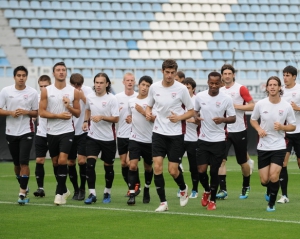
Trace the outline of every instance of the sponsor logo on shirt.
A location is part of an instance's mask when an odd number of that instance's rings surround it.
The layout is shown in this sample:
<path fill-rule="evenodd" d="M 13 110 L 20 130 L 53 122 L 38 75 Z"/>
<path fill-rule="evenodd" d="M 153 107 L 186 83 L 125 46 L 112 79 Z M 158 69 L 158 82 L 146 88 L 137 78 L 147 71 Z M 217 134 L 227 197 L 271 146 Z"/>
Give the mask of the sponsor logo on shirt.
<path fill-rule="evenodd" d="M 13 96 L 9 96 L 9 98 L 15 98 Z"/>
<path fill-rule="evenodd" d="M 202 105 L 206 105 L 206 103 L 201 103 Z"/>
<path fill-rule="evenodd" d="M 177 94 L 178 93 L 171 93 L 173 99 L 175 99 Z"/>
<path fill-rule="evenodd" d="M 279 116 L 282 116 L 284 111 L 283 110 L 279 110 Z"/>
<path fill-rule="evenodd" d="M 160 96 L 160 94 L 156 94 L 156 96 Z"/>
<path fill-rule="evenodd" d="M 48 97 L 55 97 L 55 95 L 51 95 Z"/>
<path fill-rule="evenodd" d="M 262 112 L 265 114 L 266 114 L 269 112 L 267 111 Z"/>

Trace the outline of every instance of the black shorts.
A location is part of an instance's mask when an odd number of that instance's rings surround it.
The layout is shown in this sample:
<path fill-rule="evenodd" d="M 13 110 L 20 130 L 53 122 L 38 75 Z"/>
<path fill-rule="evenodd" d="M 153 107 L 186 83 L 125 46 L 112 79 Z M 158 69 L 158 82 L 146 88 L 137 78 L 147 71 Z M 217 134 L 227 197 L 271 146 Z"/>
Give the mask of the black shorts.
<path fill-rule="evenodd" d="M 287 147 L 286 152 L 292 153 L 291 152 L 293 147 L 295 152 L 295 153 L 298 159 L 299 157 L 300 159 L 300 133 L 296 133 L 294 134 L 286 134 L 286 136 L 285 138 L 287 142 Z"/>
<path fill-rule="evenodd" d="M 119 155 L 127 154 L 128 152 L 129 138 L 119 138 L 118 136 L 117 140 L 118 150 Z"/>
<path fill-rule="evenodd" d="M 156 133 L 153 132 L 152 139 L 152 156 L 155 157 L 159 157 L 159 156 L 164 158 L 167 155 L 169 161 L 172 162 L 177 163 L 181 163 L 182 159 L 182 155 L 184 142 L 184 135 L 169 136 Z"/>
<path fill-rule="evenodd" d="M 48 150 L 48 146 L 47 137 L 44 137 L 36 135 L 35 138 L 35 146 L 36 158 L 42 158 L 46 157 L 47 152 Z"/>
<path fill-rule="evenodd" d="M 14 163 L 14 165 L 18 166 L 21 165 L 27 165 L 29 164 L 30 152 L 32 147 L 34 134 L 35 133 L 32 132 L 19 136 L 6 135 L 6 139 L 8 144 L 8 147 Z"/>
<path fill-rule="evenodd" d="M 244 131 L 238 132 L 230 132 L 227 134 L 226 149 L 226 154 L 224 158 L 226 158 L 227 160 L 228 153 L 230 149 L 231 145 L 233 145 L 235 153 L 235 156 L 238 164 L 243 164 L 247 162 L 247 132 L 245 129 Z"/>
<path fill-rule="evenodd" d="M 225 141 L 215 142 L 209 142 L 198 139 L 197 147 L 196 151 L 197 159 L 197 165 L 210 165 L 210 167 L 219 168 L 223 160 L 226 147 L 226 143 Z"/>
<path fill-rule="evenodd" d="M 89 137 L 90 136 L 87 136 L 86 145 L 86 152 L 87 156 L 98 156 L 100 153 L 101 151 L 101 155 L 99 158 L 103 161 L 108 164 L 113 164 L 115 160 L 116 150 L 116 140 L 108 141 L 97 140 Z"/>
<path fill-rule="evenodd" d="M 184 150 L 182 154 L 182 159 L 185 152 L 187 152 L 187 156 L 189 164 L 189 168 L 191 173 L 195 173 L 199 172 L 197 170 L 196 150 L 197 146 L 197 141 L 184 141 Z"/>
<path fill-rule="evenodd" d="M 258 154 L 258 169 L 261 169 L 265 167 L 270 165 L 272 163 L 276 164 L 282 167 L 286 153 L 286 149 L 282 149 L 278 150 L 268 151 L 261 150 L 257 150 Z"/>
<path fill-rule="evenodd" d="M 52 158 L 57 156 L 61 153 L 69 154 L 72 146 L 74 135 L 74 131 L 72 132 L 70 132 L 58 135 L 53 135 L 47 134 L 47 138 L 49 151 L 51 159 Z"/>
<path fill-rule="evenodd" d="M 129 147 L 128 145 L 129 153 L 129 159 L 132 160 L 136 159 L 140 160 L 140 156 L 141 157 L 143 158 L 145 163 L 149 165 L 152 165 L 153 161 L 152 160 L 152 143 L 148 143 L 138 142 L 133 140 L 129 140 Z"/>
<path fill-rule="evenodd" d="M 86 156 L 86 141 L 87 133 L 84 133 L 80 135 L 75 135 L 73 141 L 73 143 L 69 154 L 68 159 L 72 160 L 76 160 L 77 156 L 77 155 L 81 155 Z"/>

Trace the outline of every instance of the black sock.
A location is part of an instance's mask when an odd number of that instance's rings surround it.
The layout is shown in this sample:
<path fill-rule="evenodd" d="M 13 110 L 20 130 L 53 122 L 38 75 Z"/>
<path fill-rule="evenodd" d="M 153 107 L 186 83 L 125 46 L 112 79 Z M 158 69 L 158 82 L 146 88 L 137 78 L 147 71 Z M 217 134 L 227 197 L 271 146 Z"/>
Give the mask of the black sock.
<path fill-rule="evenodd" d="M 279 189 L 279 180 L 276 182 L 271 182 L 269 183 L 270 187 L 269 185 L 270 189 L 270 195 L 269 206 L 272 207 L 275 205 L 276 200 Z"/>
<path fill-rule="evenodd" d="M 219 178 L 220 190 L 222 190 L 227 191 L 226 180 L 226 175 L 220 175 L 218 176 Z"/>
<path fill-rule="evenodd" d="M 249 187 L 250 185 L 250 175 L 247 177 L 243 176 L 243 187 L 246 188 L 244 187 Z"/>
<path fill-rule="evenodd" d="M 90 189 L 95 189 L 96 177 L 95 169 L 96 161 L 94 158 L 88 158 L 87 161 L 86 174 L 86 178 L 89 190 Z"/>
<path fill-rule="evenodd" d="M 56 194 L 60 194 L 61 195 L 67 191 L 66 183 L 68 170 L 68 166 L 66 165 L 58 165 L 57 174 L 57 180 L 58 184 L 57 185 L 57 189 Z"/>
<path fill-rule="evenodd" d="M 218 168 L 212 167 L 210 169 L 210 191 L 211 189 L 210 201 L 214 201 L 214 202 L 216 201 L 216 197 L 217 191 L 219 185 L 219 181 Z"/>
<path fill-rule="evenodd" d="M 152 181 L 153 175 L 153 169 L 149 172 L 145 171 L 147 170 L 144 171 L 145 183 L 146 185 L 150 185 Z"/>
<path fill-rule="evenodd" d="M 79 164 L 79 168 L 80 180 L 81 184 L 80 182 L 80 189 L 85 190 L 86 178 L 86 163 L 82 164 Z"/>
<path fill-rule="evenodd" d="M 77 192 L 79 190 L 78 183 L 78 179 L 77 174 L 76 165 L 71 165 L 73 166 L 68 166 L 69 177 L 72 184 L 75 192 Z"/>
<path fill-rule="evenodd" d="M 140 186 L 140 181 L 139 172 L 139 168 L 137 166 L 137 182 Z"/>
<path fill-rule="evenodd" d="M 137 182 L 137 173 L 138 175 L 137 171 L 133 171 L 129 169 L 128 172 L 128 184 L 129 190 L 133 190 L 135 189 L 135 185 Z"/>
<path fill-rule="evenodd" d="M 58 172 L 57 174 L 58 170 L 58 166 L 53 166 L 53 170 L 56 181 L 58 182 L 57 176 Z"/>
<path fill-rule="evenodd" d="M 280 186 L 282 191 L 282 195 L 286 195 L 284 196 L 288 197 L 287 192 L 288 180 L 288 176 L 287 167 L 282 167 L 279 178 L 280 182 Z"/>
<path fill-rule="evenodd" d="M 269 182 L 265 184 L 261 183 L 261 185 L 267 188 L 266 194 L 269 196 L 270 194 L 270 185 L 269 187 L 270 183 L 271 182 Z"/>
<path fill-rule="evenodd" d="M 122 167 L 122 174 L 123 178 L 126 183 L 127 186 L 128 184 L 128 175 L 129 167 L 125 166 L 127 167 Z"/>
<path fill-rule="evenodd" d="M 186 189 L 186 185 L 184 181 L 183 175 L 180 171 L 179 174 L 177 178 L 174 178 L 174 180 L 177 184 L 181 191 Z"/>
<path fill-rule="evenodd" d="M 207 171 L 203 173 L 198 173 L 199 177 L 199 180 L 201 184 L 206 192 L 210 192 L 210 190 L 208 178 Z"/>
<path fill-rule="evenodd" d="M 29 179 L 29 176 L 27 175 L 21 175 L 19 179 L 20 183 L 20 188 L 24 190 L 28 189 L 27 188 L 28 183 Z"/>
<path fill-rule="evenodd" d="M 39 188 L 43 188 L 44 182 L 44 177 L 45 173 L 44 168 L 44 164 L 36 163 L 35 174 L 37 184 Z"/>
<path fill-rule="evenodd" d="M 161 175 L 154 175 L 154 181 L 156 188 L 157 193 L 160 199 L 160 202 L 164 202 L 166 201 L 165 188 L 165 183 L 164 179 L 163 174 L 159 174 Z"/>
<path fill-rule="evenodd" d="M 198 173 L 191 173 L 191 178 L 193 187 L 192 190 L 198 192 L 199 177 Z"/>
<path fill-rule="evenodd" d="M 105 175 L 105 183 L 106 181 L 105 187 L 109 189 L 113 187 L 112 186 L 114 179 L 114 172 L 113 165 L 107 166 L 104 165 Z"/>

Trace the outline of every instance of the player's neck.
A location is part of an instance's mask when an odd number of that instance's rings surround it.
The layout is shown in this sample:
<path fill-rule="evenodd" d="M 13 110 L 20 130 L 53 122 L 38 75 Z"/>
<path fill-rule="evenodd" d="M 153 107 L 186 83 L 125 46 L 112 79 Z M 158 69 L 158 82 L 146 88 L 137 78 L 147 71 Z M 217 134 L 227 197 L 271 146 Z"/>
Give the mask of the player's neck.
<path fill-rule="evenodd" d="M 61 81 L 55 80 L 55 83 L 54 84 L 57 89 L 62 89 L 66 87 L 66 81 L 64 80 L 65 81 Z"/>
<path fill-rule="evenodd" d="M 233 81 L 229 83 L 225 83 L 225 88 L 229 88 L 233 86 L 234 85 L 234 81 Z"/>
<path fill-rule="evenodd" d="M 140 94 L 136 97 L 139 99 L 143 99 L 147 98 L 147 95 L 142 95 Z"/>
<path fill-rule="evenodd" d="M 107 92 L 106 91 L 104 92 L 99 93 L 95 92 L 96 96 L 100 97 L 104 96 Z"/>
<path fill-rule="evenodd" d="M 26 87 L 26 85 L 22 85 L 22 86 L 15 85 L 15 89 L 18 90 L 24 90 Z"/>
<path fill-rule="evenodd" d="M 285 85 L 286 90 L 287 89 L 290 89 L 294 87 L 296 84 L 295 82 L 294 84 L 288 85 L 290 86 Z"/>
<path fill-rule="evenodd" d="M 175 82 L 175 80 L 168 82 L 164 80 L 162 80 L 162 83 L 163 87 L 168 87 L 172 86 Z"/>
<path fill-rule="evenodd" d="M 124 91 L 125 95 L 130 96 L 134 94 L 134 90 L 132 89 L 125 89 Z"/>
<path fill-rule="evenodd" d="M 281 101 L 281 97 L 278 95 L 274 95 L 276 96 L 269 96 L 269 101 L 274 104 L 276 104 L 280 102 Z"/>

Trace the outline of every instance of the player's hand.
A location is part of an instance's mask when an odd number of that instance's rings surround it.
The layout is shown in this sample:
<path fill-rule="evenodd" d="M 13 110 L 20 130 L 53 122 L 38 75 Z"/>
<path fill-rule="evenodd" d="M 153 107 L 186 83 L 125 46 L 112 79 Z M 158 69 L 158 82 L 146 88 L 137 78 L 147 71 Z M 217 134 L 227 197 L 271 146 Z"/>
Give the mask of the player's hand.
<path fill-rule="evenodd" d="M 267 136 L 267 132 L 264 130 L 260 128 L 258 131 L 258 133 L 259 137 L 263 138 L 263 137 Z"/>
<path fill-rule="evenodd" d="M 147 114 L 146 112 L 146 120 L 149 121 L 151 120 L 152 116 L 152 112 L 148 112 Z"/>
<path fill-rule="evenodd" d="M 175 123 L 179 121 L 179 116 L 173 112 L 171 110 L 171 115 L 167 117 L 171 122 Z"/>
<path fill-rule="evenodd" d="M 279 122 L 275 122 L 274 125 L 274 130 L 278 131 L 281 130 L 281 124 Z"/>
<path fill-rule="evenodd" d="M 20 115 L 16 112 L 18 111 L 11 111 L 11 116 L 14 118 L 16 118 Z"/>
<path fill-rule="evenodd" d="M 136 103 L 135 108 L 140 114 L 145 115 L 145 111 L 143 107 Z"/>
<path fill-rule="evenodd" d="M 68 107 L 70 103 L 70 99 L 69 98 L 64 96 L 63 98 L 63 102 L 66 108 Z"/>
<path fill-rule="evenodd" d="M 99 115 L 97 116 L 91 116 L 91 118 L 90 118 L 93 122 L 97 123 L 101 121 L 103 118 L 103 116 Z"/>
<path fill-rule="evenodd" d="M 82 126 L 82 130 L 84 131 L 88 131 L 88 122 L 84 122 Z"/>
<path fill-rule="evenodd" d="M 71 118 L 72 116 L 73 115 L 69 112 L 61 112 L 63 113 L 59 114 L 59 118 L 62 119 L 67 120 Z"/>
<path fill-rule="evenodd" d="M 298 108 L 298 106 L 294 103 L 296 102 L 291 101 L 291 105 L 293 109 L 293 110 L 297 110 Z"/>
<path fill-rule="evenodd" d="M 28 111 L 23 109 L 16 109 L 15 114 L 17 117 L 21 115 L 27 115 L 28 113 Z"/>
<path fill-rule="evenodd" d="M 132 116 L 130 115 L 128 115 L 125 120 L 127 122 L 125 123 L 131 124 L 132 120 Z"/>
<path fill-rule="evenodd" d="M 220 117 L 216 117 L 212 119 L 215 123 L 215 124 L 219 124 L 223 123 L 224 119 L 225 118 Z"/>
<path fill-rule="evenodd" d="M 119 112 L 124 108 L 122 107 L 120 107 L 119 110 Z"/>

